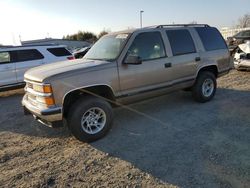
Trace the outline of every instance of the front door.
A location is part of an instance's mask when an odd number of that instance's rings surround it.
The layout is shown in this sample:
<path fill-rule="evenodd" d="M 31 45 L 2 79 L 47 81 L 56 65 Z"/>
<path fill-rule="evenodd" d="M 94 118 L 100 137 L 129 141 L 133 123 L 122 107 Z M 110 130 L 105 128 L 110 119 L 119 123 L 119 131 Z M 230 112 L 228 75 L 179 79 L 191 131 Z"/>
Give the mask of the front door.
<path fill-rule="evenodd" d="M 120 81 L 121 93 L 123 95 L 129 95 L 135 93 L 147 91 L 158 88 L 162 85 L 166 84 L 169 80 L 170 82 L 172 77 L 171 74 L 171 62 L 169 62 L 166 52 L 164 43 L 162 39 L 162 34 L 158 31 L 149 32 L 141 33 L 137 35 L 133 38 L 129 48 L 126 56 L 132 55 L 133 56 L 138 56 L 142 60 L 142 64 L 138 65 L 131 65 L 120 63 L 118 68 L 119 70 Z"/>
<path fill-rule="evenodd" d="M 4 86 L 9 85 L 15 84 L 17 82 L 16 78 L 15 69 L 15 64 L 11 62 L 10 52 L 0 52 L 0 87 Z"/>
<path fill-rule="evenodd" d="M 24 76 L 25 72 L 31 68 L 44 64 L 44 60 L 43 62 L 44 57 L 38 50 L 34 49 L 29 49 L 27 50 L 19 50 L 13 51 L 11 52 L 14 58 L 14 61 L 16 65 L 16 71 L 17 81 L 19 82 L 23 82 L 24 80 Z"/>

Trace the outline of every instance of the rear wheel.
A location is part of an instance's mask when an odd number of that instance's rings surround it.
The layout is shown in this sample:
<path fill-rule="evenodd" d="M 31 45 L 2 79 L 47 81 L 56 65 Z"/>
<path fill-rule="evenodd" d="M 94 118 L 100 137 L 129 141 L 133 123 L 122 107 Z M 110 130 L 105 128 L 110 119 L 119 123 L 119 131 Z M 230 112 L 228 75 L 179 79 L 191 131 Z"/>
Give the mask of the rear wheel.
<path fill-rule="evenodd" d="M 198 102 L 204 103 L 210 101 L 214 96 L 216 92 L 217 84 L 215 75 L 211 72 L 205 71 L 200 73 L 199 73 L 198 77 L 192 89 L 193 98 Z"/>
<path fill-rule="evenodd" d="M 70 109 L 70 112 L 68 118 L 68 124 L 69 128 L 74 136 L 79 140 L 85 142 L 92 142 L 101 138 L 105 136 L 111 128 L 113 116 L 113 113 L 111 105 L 107 102 L 98 98 L 94 97 L 88 97 L 79 100 L 75 103 L 74 103 Z"/>

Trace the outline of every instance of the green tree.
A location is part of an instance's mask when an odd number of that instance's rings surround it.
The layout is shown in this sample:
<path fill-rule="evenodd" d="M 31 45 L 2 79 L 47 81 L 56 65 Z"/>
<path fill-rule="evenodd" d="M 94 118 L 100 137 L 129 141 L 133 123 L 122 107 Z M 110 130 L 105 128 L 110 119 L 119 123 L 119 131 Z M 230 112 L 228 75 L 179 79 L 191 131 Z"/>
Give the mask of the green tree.
<path fill-rule="evenodd" d="M 100 32 L 98 36 L 98 40 L 99 39 L 103 36 L 109 33 L 108 31 L 104 30 Z"/>
<path fill-rule="evenodd" d="M 73 40 L 82 41 L 86 41 L 92 43 L 93 43 L 97 40 L 97 36 L 93 33 L 92 32 L 88 32 L 78 31 L 78 33 L 70 35 L 67 35 L 62 38 L 64 39 Z"/>

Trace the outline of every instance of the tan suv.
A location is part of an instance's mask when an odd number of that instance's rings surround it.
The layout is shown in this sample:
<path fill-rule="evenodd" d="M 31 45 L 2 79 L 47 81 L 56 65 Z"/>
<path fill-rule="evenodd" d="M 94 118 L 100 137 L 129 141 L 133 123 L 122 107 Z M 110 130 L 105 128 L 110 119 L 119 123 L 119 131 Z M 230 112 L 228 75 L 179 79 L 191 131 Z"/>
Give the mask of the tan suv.
<path fill-rule="evenodd" d="M 191 91 L 195 100 L 199 102 L 206 102 L 210 100 L 214 97 L 217 85 L 216 80 L 218 77 L 229 72 L 232 67 L 232 63 L 226 43 L 216 28 L 205 25 L 162 25 L 158 26 L 120 32 L 109 34 L 101 38 L 90 50 L 83 59 L 73 61 L 69 63 L 65 62 L 57 63 L 43 66 L 29 70 L 25 75 L 26 87 L 26 93 L 22 102 L 26 114 L 30 113 L 39 121 L 47 125 L 54 127 L 60 125 L 63 119 L 65 119 L 69 128 L 74 136 L 79 140 L 89 142 L 96 140 L 104 136 L 108 132 L 111 127 L 113 117 L 112 106 L 117 106 L 152 97 L 161 95 L 173 91 L 183 89 Z"/>

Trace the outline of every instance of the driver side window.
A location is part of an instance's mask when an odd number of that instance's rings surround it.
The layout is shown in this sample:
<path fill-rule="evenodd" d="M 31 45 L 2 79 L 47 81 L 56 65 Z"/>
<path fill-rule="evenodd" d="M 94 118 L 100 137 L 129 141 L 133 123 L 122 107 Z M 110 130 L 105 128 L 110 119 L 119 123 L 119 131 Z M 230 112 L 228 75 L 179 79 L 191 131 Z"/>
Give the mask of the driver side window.
<path fill-rule="evenodd" d="M 164 46 L 160 32 L 149 32 L 145 33 L 142 33 L 137 35 L 129 49 L 128 54 L 129 55 L 133 56 L 137 56 L 143 61 L 151 60 L 166 57 L 165 47 Z"/>

